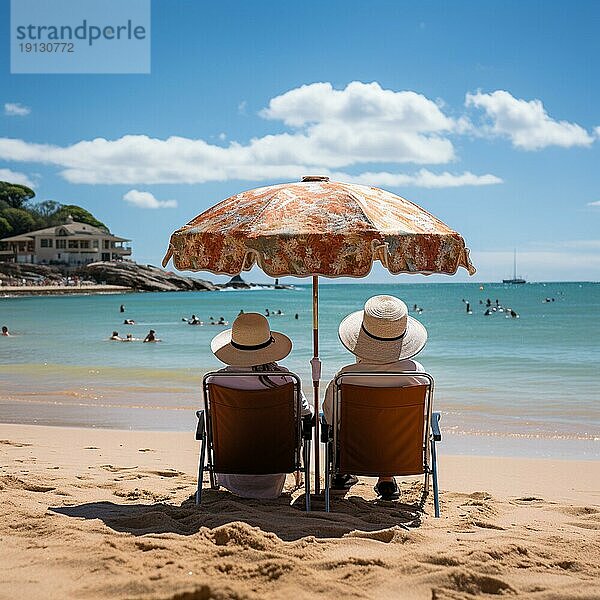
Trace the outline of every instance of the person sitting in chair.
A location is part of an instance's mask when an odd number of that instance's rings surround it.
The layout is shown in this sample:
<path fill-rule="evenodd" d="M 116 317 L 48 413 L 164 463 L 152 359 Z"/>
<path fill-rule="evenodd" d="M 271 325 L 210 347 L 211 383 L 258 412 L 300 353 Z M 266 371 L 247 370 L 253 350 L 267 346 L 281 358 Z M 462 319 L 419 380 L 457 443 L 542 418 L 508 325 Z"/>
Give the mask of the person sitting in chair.
<path fill-rule="evenodd" d="M 234 321 L 231 328 L 216 335 L 211 342 L 211 350 L 218 359 L 228 365 L 219 372 L 249 372 L 248 377 L 236 376 L 230 378 L 218 377 L 218 384 L 227 388 L 253 390 L 276 387 L 294 381 L 283 373 L 289 370 L 276 362 L 288 356 L 292 348 L 292 341 L 283 333 L 271 331 L 267 318 L 259 313 L 240 313 Z M 250 498 L 276 498 L 281 494 L 286 478 L 286 473 L 253 475 L 231 474 L 222 474 L 216 473 L 216 483 L 238 496 Z M 312 415 L 312 409 L 303 393 L 301 393 L 301 416 Z M 249 373 L 259 373 L 280 370 L 283 376 L 253 376 Z"/>
<path fill-rule="evenodd" d="M 343 345 L 356 356 L 356 362 L 343 367 L 337 374 L 356 372 L 369 372 L 424 371 L 423 366 L 412 358 L 422 350 L 427 340 L 427 331 L 419 321 L 408 315 L 408 309 L 404 302 L 394 296 L 380 295 L 371 298 L 366 302 L 363 310 L 352 313 L 343 319 L 339 327 L 339 338 Z M 365 378 L 345 378 L 344 383 L 373 387 L 417 385 L 423 383 L 418 377 L 400 376 L 394 379 L 381 377 Z M 399 489 L 394 477 L 379 477 L 375 491 L 383 500 L 394 499 L 399 496 Z M 325 420 L 331 425 L 333 421 L 334 378 L 327 387 L 323 406 Z M 347 489 L 357 482 L 357 478 L 350 474 L 337 474 L 332 483 L 333 489 Z"/>

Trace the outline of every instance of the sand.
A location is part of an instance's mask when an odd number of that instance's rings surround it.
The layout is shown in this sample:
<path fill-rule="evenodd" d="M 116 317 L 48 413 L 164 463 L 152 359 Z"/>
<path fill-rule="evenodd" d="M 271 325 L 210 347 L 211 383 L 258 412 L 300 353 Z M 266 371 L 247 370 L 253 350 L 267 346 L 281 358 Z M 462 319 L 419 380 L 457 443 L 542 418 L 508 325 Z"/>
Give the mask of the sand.
<path fill-rule="evenodd" d="M 396 504 L 375 501 L 371 479 L 363 479 L 345 496 L 335 496 L 332 514 L 326 515 L 317 500 L 313 514 L 303 513 L 300 492 L 288 492 L 275 502 L 239 499 L 226 492 L 207 490 L 201 509 L 192 505 L 198 448 L 192 434 L 133 432 L 0 424 L 0 598 L 59 599 L 142 598 L 182 600 L 350 598 L 410 598 L 431 600 L 507 596 L 547 599 L 600 598 L 600 462 L 512 459 L 445 456 L 441 445 L 442 518 L 434 519 L 431 501 L 422 516 L 414 507 L 420 492 L 417 480 L 402 480 L 402 497 Z"/>

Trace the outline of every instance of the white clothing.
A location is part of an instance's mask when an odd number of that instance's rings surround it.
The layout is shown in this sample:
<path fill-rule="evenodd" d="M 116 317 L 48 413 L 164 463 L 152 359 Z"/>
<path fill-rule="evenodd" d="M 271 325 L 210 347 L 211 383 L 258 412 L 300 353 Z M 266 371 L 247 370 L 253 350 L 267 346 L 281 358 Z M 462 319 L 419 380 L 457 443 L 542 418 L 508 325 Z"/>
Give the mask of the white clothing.
<path fill-rule="evenodd" d="M 365 360 L 357 358 L 357 362 L 346 366 L 339 370 L 336 376 L 343 373 L 360 372 L 382 372 L 409 371 L 424 372 L 425 370 L 420 363 L 412 359 L 405 359 L 391 363 L 381 364 L 371 363 Z M 348 377 L 343 380 L 344 383 L 372 387 L 405 386 L 416 385 L 427 383 L 425 378 L 406 376 L 399 376 L 395 378 L 389 377 Z M 323 407 L 326 422 L 332 425 L 333 417 L 334 387 L 334 378 L 327 386 Z"/>
<path fill-rule="evenodd" d="M 254 475 L 232 474 L 222 474 L 216 473 L 216 483 L 233 493 L 242 497 L 255 498 L 276 498 L 281 494 L 285 482 L 286 474 L 262 474 Z M 223 377 L 215 378 L 213 382 L 225 388 L 251 390 L 261 389 L 265 387 L 256 375 L 248 375 L 248 377 L 242 377 L 238 376 L 229 378 Z M 301 416 L 312 414 L 312 408 L 301 390 Z M 275 385 L 282 385 L 295 381 L 290 377 L 283 376 L 279 377 L 268 377 Z M 251 368 L 228 366 L 218 372 L 238 372 L 251 373 Z M 285 372 L 289 370 L 284 367 L 277 365 L 273 370 Z M 210 377 L 207 383 L 211 383 Z M 261 374 L 257 371 L 252 373 Z"/>

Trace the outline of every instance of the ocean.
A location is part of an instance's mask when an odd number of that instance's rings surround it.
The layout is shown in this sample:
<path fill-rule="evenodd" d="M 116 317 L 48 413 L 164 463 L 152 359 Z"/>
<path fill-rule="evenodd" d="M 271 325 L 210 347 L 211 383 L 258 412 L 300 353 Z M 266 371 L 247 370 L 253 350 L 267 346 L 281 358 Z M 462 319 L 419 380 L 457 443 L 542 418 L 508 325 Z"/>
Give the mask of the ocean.
<path fill-rule="evenodd" d="M 424 311 L 412 314 L 427 327 L 430 339 L 418 359 L 436 379 L 435 408 L 441 411 L 445 446 L 447 452 L 599 459 L 600 455 L 600 283 L 541 283 L 521 285 L 440 283 L 324 284 L 320 286 L 320 352 L 323 363 L 323 387 L 338 368 L 354 360 L 338 341 L 337 326 L 344 315 L 361 308 L 370 295 L 393 294 Z M 283 311 L 283 315 L 270 317 L 271 327 L 289 335 L 295 344 L 291 355 L 281 363 L 302 376 L 307 397 L 311 397 L 309 361 L 312 355 L 311 286 L 298 284 L 293 290 L 254 289 L 211 292 L 151 293 L 49 297 L 0 298 L 0 324 L 6 324 L 14 335 L 0 338 L 0 422 L 153 430 L 194 431 L 194 410 L 201 406 L 201 384 L 203 373 L 223 366 L 210 352 L 210 340 L 223 326 L 189 326 L 182 318 L 195 314 L 204 321 L 222 316 L 231 323 L 239 311 Z M 151 327 L 162 341 L 156 344 L 108 342 L 112 330 L 142 339 Z M 518 312 L 519 319 L 499 310 L 485 316 L 487 300 Z M 122 325 L 124 318 L 136 320 L 135 326 Z M 468 301 L 472 314 L 465 310 Z"/>

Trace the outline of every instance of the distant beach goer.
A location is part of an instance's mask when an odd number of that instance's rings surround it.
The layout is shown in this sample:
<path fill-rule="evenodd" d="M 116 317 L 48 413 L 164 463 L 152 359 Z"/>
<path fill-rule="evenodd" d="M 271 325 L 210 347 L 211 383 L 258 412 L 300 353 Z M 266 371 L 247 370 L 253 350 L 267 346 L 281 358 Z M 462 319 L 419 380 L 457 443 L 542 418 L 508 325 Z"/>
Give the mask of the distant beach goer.
<path fill-rule="evenodd" d="M 2 326 L 2 330 L 1 335 L 4 336 L 10 336 L 10 334 L 9 330 L 7 326 Z"/>
<path fill-rule="evenodd" d="M 424 371 L 423 365 L 411 359 L 422 350 L 427 340 L 427 331 L 419 321 L 408 315 L 407 305 L 395 296 L 381 295 L 370 298 L 365 304 L 363 310 L 350 314 L 340 322 L 338 333 L 342 344 L 356 356 L 356 362 L 343 367 L 337 374 L 357 372 L 373 372 Z M 393 476 L 380 476 L 374 490 L 383 499 L 396 499 L 399 495 L 398 486 Z M 346 378 L 345 383 L 373 387 L 390 386 L 392 382 L 391 378 Z M 333 416 L 333 379 L 327 387 L 323 407 L 326 421 L 331 425 Z M 350 474 L 340 474 L 333 479 L 333 488 L 346 489 L 357 483 L 357 478 Z M 417 377 L 403 375 L 393 379 L 393 384 L 399 386 L 416 385 L 422 383 Z"/>
<path fill-rule="evenodd" d="M 470 303 L 468 302 L 466 302 L 466 313 L 468 314 L 472 314 L 472 309 L 471 311 Z"/>
<path fill-rule="evenodd" d="M 487 308 L 485 312 L 484 311 L 484 316 L 490 316 L 492 313 L 490 309 L 491 308 Z"/>
<path fill-rule="evenodd" d="M 117 331 L 113 331 L 111 336 L 109 339 L 112 341 L 122 341 L 122 339 L 119 335 Z"/>
<path fill-rule="evenodd" d="M 238 314 L 238 316 L 243 315 L 241 314 L 245 314 L 244 313 L 243 309 L 241 309 Z"/>
<path fill-rule="evenodd" d="M 294 318 L 297 320 L 299 319 L 299 315 L 300 314 L 296 313 Z"/>
<path fill-rule="evenodd" d="M 130 333 L 126 335 L 126 338 L 121 340 L 121 341 L 126 342 L 130 342 L 134 341 L 133 335 Z"/>
<path fill-rule="evenodd" d="M 276 313 L 279 317 L 280 316 L 284 314 L 279 308 Z"/>
<path fill-rule="evenodd" d="M 217 324 L 220 325 L 227 325 L 228 323 L 229 322 L 225 321 L 224 317 L 221 316 Z"/>
<path fill-rule="evenodd" d="M 151 342 L 156 342 L 160 341 L 159 339 L 155 337 L 155 330 L 151 329 L 143 341 L 144 343 Z"/>
<path fill-rule="evenodd" d="M 135 321 L 132 319 L 125 319 L 123 322 L 123 324 L 128 325 L 135 325 Z"/>
<path fill-rule="evenodd" d="M 270 316 L 270 312 L 268 308 L 266 308 L 265 310 L 265 314 L 268 318 Z"/>
<path fill-rule="evenodd" d="M 235 318 L 231 329 L 223 331 L 216 335 L 211 342 L 211 349 L 217 358 L 228 366 L 220 371 L 225 372 L 248 372 L 281 371 L 281 376 L 233 376 L 229 378 L 221 377 L 214 383 L 230 388 L 249 390 L 257 390 L 280 386 L 293 381 L 284 375 L 287 369 L 276 362 L 288 356 L 292 347 L 292 341 L 283 333 L 271 331 L 267 319 L 259 313 L 245 313 Z M 250 475 L 216 473 L 217 483 L 240 497 L 259 498 L 276 498 L 282 493 L 286 475 L 278 473 Z M 301 416 L 312 414 L 312 410 L 303 393 L 301 393 Z"/>
<path fill-rule="evenodd" d="M 121 304 L 119 309 L 121 313 L 124 313 L 125 311 L 125 305 Z"/>
<path fill-rule="evenodd" d="M 490 307 L 491 305 L 491 300 L 488 298 L 487 297 L 486 303 L 486 307 Z"/>
<path fill-rule="evenodd" d="M 519 318 L 518 312 L 517 314 L 511 307 L 510 312 L 510 316 L 513 318 Z"/>
<path fill-rule="evenodd" d="M 188 324 L 193 325 L 201 325 L 202 323 L 196 316 L 195 314 L 192 314 L 191 318 L 188 320 Z"/>

